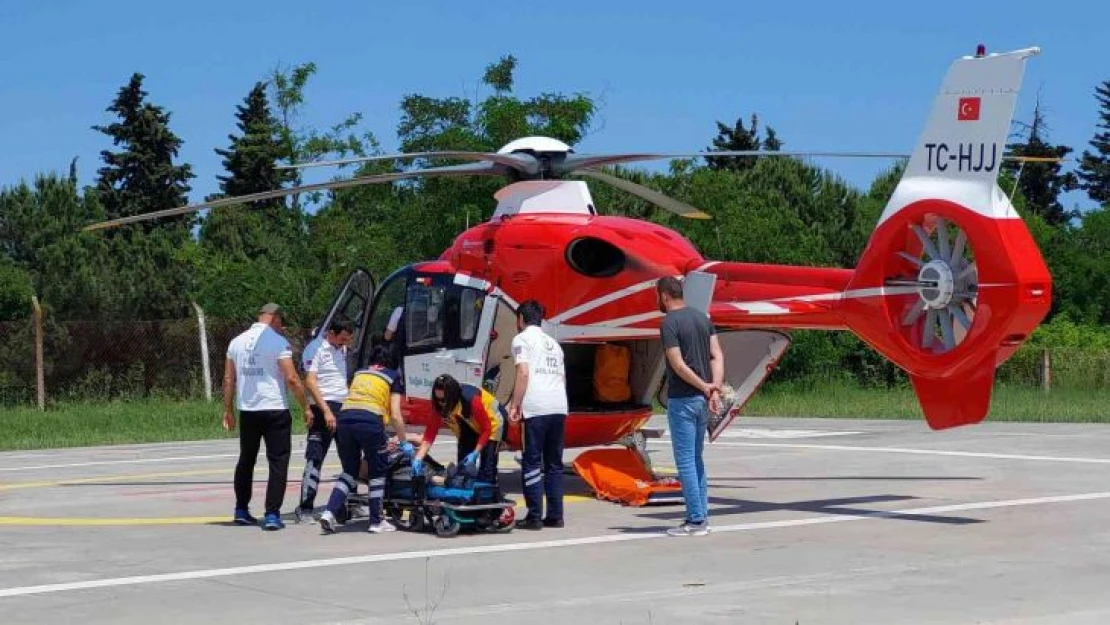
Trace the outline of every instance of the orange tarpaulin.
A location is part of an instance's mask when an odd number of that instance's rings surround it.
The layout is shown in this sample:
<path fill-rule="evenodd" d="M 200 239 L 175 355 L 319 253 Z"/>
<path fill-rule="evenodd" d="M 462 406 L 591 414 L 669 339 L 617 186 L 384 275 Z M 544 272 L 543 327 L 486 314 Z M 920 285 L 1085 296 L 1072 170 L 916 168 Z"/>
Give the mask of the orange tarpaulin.
<path fill-rule="evenodd" d="M 681 485 L 674 479 L 654 480 L 635 451 L 627 448 L 589 449 L 577 457 L 573 464 L 576 471 L 591 488 L 599 498 L 616 501 L 633 506 L 640 506 L 662 500 L 681 501 Z"/>

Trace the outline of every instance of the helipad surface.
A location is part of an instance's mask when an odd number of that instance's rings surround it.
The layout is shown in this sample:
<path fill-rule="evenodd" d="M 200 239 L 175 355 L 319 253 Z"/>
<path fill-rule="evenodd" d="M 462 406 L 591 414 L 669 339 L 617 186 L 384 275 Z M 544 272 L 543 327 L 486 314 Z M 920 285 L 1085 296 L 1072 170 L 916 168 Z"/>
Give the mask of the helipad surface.
<path fill-rule="evenodd" d="M 230 525 L 235 440 L 0 454 L 0 609 L 4 623 L 336 623 L 785 623 L 1110 623 L 1110 426 L 990 423 L 946 432 L 930 432 L 922 422 L 795 419 L 744 419 L 707 449 L 713 533 L 706 537 L 670 538 L 662 532 L 685 516 L 681 506 L 629 508 L 592 500 L 580 480 L 570 477 L 566 529 L 441 539 L 432 534 L 366 534 L 364 520 L 333 536 L 321 536 L 317 525 L 289 525 L 279 533 Z M 296 439 L 285 510 L 294 506 L 302 467 L 303 439 Z M 519 499 L 519 472 L 510 454 L 502 454 L 502 479 Z M 266 476 L 264 456 L 259 455 L 253 511 L 260 512 Z M 650 444 L 658 465 L 672 466 L 667 439 Z M 449 457 L 455 442 L 445 438 L 435 451 Z M 333 449 L 325 476 L 338 472 Z M 324 484 L 318 503 L 325 502 L 331 483 Z"/>

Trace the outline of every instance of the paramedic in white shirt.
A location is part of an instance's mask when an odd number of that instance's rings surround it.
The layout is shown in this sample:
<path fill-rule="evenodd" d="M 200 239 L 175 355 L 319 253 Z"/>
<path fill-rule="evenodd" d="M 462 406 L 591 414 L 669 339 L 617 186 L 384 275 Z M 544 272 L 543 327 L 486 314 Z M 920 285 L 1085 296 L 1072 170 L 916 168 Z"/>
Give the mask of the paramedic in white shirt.
<path fill-rule="evenodd" d="M 234 484 L 236 500 L 234 522 L 240 525 L 257 525 L 257 521 L 249 512 L 254 470 L 261 441 L 265 441 L 269 471 L 265 502 L 264 530 L 278 530 L 284 528 L 280 513 L 287 484 L 287 473 L 291 450 L 291 416 L 287 395 L 288 387 L 307 415 L 308 411 L 303 387 L 293 364 L 290 344 L 283 334 L 283 311 L 277 304 L 269 303 L 261 308 L 257 323 L 231 341 L 227 351 L 223 384 L 224 404 L 223 424 L 227 430 L 235 429 L 236 420 L 232 408 L 233 397 L 239 411 L 240 427 L 240 454 L 235 473 Z"/>
<path fill-rule="evenodd" d="M 544 527 L 563 527 L 563 463 L 564 431 L 568 408 L 563 351 L 558 342 L 540 328 L 544 314 L 543 306 L 532 299 L 521 304 L 517 310 L 517 327 L 520 332 L 511 342 L 516 368 L 516 378 L 509 411 L 511 421 L 517 422 L 524 418 L 522 430 L 523 443 L 522 472 L 523 490 L 528 511 L 526 517 L 517 522 L 516 528 L 538 530 Z M 544 514 L 544 494 L 548 511 Z"/>
<path fill-rule="evenodd" d="M 333 319 L 325 330 L 305 347 L 302 357 L 302 367 L 312 417 L 310 422 L 306 424 L 307 434 L 305 457 L 306 462 L 302 477 L 300 502 L 295 511 L 295 517 L 298 523 L 311 518 L 319 485 L 321 468 L 332 441 L 336 426 L 336 417 L 348 395 L 347 347 L 353 336 L 354 324 L 347 319 Z"/>

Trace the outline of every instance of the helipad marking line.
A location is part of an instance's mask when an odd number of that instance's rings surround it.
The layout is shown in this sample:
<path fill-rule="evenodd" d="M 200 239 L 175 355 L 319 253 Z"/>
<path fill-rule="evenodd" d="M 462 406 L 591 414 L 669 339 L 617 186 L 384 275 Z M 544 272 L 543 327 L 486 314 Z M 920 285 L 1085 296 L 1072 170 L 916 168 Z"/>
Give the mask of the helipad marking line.
<path fill-rule="evenodd" d="M 0 516 L 0 526 L 126 526 L 159 525 L 205 524 L 220 523 L 230 523 L 232 519 L 230 515 L 222 516 L 198 517 L 168 517 L 132 518 L 58 517 L 54 518 L 38 517 L 6 517 Z"/>
<path fill-rule="evenodd" d="M 231 516 L 208 517 L 204 516 L 186 517 L 41 517 L 19 516 L 0 516 L 0 526 L 50 527 L 67 526 L 117 526 L 169 525 L 208 524 L 219 522 L 231 522 Z M 595 497 L 580 495 L 564 495 L 564 503 L 576 503 L 588 501 L 596 501 Z M 522 511 L 527 510 L 521 502 L 515 508 Z"/>
<path fill-rule="evenodd" d="M 58 447 L 33 450 L 13 450 L 0 452 L 0 461 L 14 459 L 46 460 L 56 458 L 60 456 L 86 453 L 109 454 L 160 452 L 179 450 L 199 451 L 204 450 L 219 450 L 237 449 L 239 444 L 238 438 L 226 438 L 207 441 L 160 443 L 145 443 L 96 445 L 76 447 Z"/>
<path fill-rule="evenodd" d="M 778 439 L 811 438 L 858 435 L 865 433 L 860 431 L 826 430 L 784 429 L 758 428 L 733 428 L 719 434 L 720 438 L 759 438 Z"/>
<path fill-rule="evenodd" d="M 0 492 L 5 491 L 34 488 L 46 488 L 73 485 L 94 484 L 105 482 L 117 482 L 131 480 L 140 480 L 160 478 L 195 476 L 231 473 L 235 470 L 233 466 L 229 468 L 196 470 L 171 472 L 102 476 L 64 480 L 25 482 L 10 484 L 0 484 Z"/>
<path fill-rule="evenodd" d="M 0 472 L 24 471 L 50 469 L 127 464 L 134 464 L 216 459 L 239 457 L 239 452 L 234 453 L 188 456 L 130 459 L 122 460 L 93 461 L 78 463 L 9 467 L 0 468 Z"/>
<path fill-rule="evenodd" d="M 98 484 L 104 482 L 117 482 L 131 480 L 141 480 L 158 478 L 181 477 L 233 473 L 235 468 L 233 466 L 216 469 L 204 469 L 168 472 L 98 476 L 93 477 L 61 480 L 22 482 L 11 484 L 0 484 L 0 492 L 14 490 L 33 488 L 44 488 L 88 484 Z M 341 470 L 338 465 L 325 464 L 322 469 Z M 264 473 L 261 480 L 256 477 L 255 482 L 265 481 Z M 294 467 L 290 467 L 290 476 L 294 475 Z"/>
<path fill-rule="evenodd" d="M 707 447 L 719 446 L 785 448 L 864 452 L 893 453 L 928 455 L 1036 461 L 1074 463 L 1101 464 L 1110 464 L 1110 458 L 1068 457 L 996 453 L 906 448 L 898 448 L 788 443 L 745 443 L 721 441 L 708 443 Z M 648 444 L 665 445 L 670 445 L 670 439 L 660 440 L 649 440 Z"/>
<path fill-rule="evenodd" d="M 567 539 L 538 541 L 355 556 L 190 571 L 8 588 L 0 590 L 0 598 L 124 586 L 191 580 L 349 565 L 468 555 L 500 553 L 668 538 L 664 531 L 626 534 L 609 534 Z M 963 511 L 1104 499 L 1110 498 L 1110 492 L 1089 493 L 1010 500 L 979 502 L 909 509 L 897 511 L 881 511 L 853 516 L 814 516 L 798 519 L 740 524 L 714 527 L 713 534 L 700 540 L 711 540 L 715 534 L 858 521 L 880 518 L 895 518 L 902 515 L 936 514 Z M 686 538 L 677 540 L 698 540 L 698 538 Z"/>

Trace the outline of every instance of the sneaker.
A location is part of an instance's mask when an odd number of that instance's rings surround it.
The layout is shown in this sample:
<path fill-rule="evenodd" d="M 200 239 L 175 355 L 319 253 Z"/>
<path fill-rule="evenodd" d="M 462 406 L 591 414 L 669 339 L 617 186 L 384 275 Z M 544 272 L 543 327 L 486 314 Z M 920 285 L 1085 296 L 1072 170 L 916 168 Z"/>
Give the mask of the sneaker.
<path fill-rule="evenodd" d="M 325 533 L 335 533 L 338 522 L 333 514 L 330 510 L 325 510 L 317 519 L 320 526 Z"/>
<path fill-rule="evenodd" d="M 543 526 L 549 528 L 564 528 L 564 519 L 543 519 Z"/>
<path fill-rule="evenodd" d="M 708 534 L 708 526 L 705 522 L 698 524 L 686 522 L 675 528 L 668 529 L 667 534 L 671 536 L 683 537 L 684 536 L 703 536 Z"/>
<path fill-rule="evenodd" d="M 275 513 L 267 513 L 264 518 L 263 529 L 269 531 L 284 529 L 285 526 L 279 514 Z"/>
<path fill-rule="evenodd" d="M 397 528 L 387 520 L 383 519 L 381 522 L 370 524 L 367 531 L 371 533 L 395 532 Z"/>
<path fill-rule="evenodd" d="M 233 522 L 238 525 L 245 526 L 254 526 L 258 525 L 258 520 L 250 514 L 248 510 L 242 509 L 236 509 L 234 512 Z"/>

